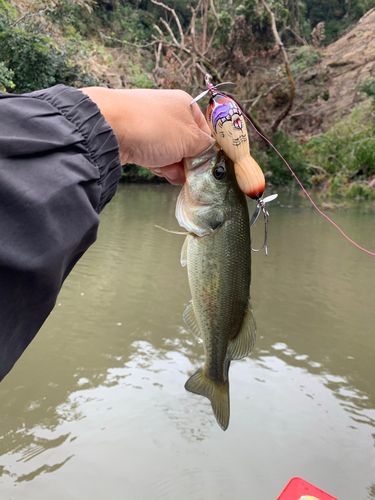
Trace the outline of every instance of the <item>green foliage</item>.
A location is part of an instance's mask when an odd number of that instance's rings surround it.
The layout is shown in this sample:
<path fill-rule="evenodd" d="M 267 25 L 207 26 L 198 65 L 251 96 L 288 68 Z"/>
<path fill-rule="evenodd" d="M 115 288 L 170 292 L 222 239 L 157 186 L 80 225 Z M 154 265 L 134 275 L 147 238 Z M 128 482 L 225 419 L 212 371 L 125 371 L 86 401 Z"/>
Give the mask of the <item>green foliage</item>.
<path fill-rule="evenodd" d="M 358 198 L 371 199 L 375 199 L 375 193 L 373 189 L 367 184 L 369 183 L 364 182 L 356 181 L 358 182 L 353 182 L 343 186 L 341 192 L 342 195 L 347 198 Z"/>
<path fill-rule="evenodd" d="M 374 133 L 375 121 L 369 111 L 369 107 L 368 102 L 360 105 L 353 109 L 350 115 L 330 129 L 327 133 L 320 137 L 314 138 L 308 143 L 307 148 L 308 153 L 311 163 L 323 167 L 330 174 L 334 175 L 343 174 L 349 178 L 356 178 L 361 179 L 375 174 L 375 138 Z"/>
<path fill-rule="evenodd" d="M 243 0 L 243 3 L 237 6 L 235 13 L 237 15 L 244 15 L 253 37 L 258 43 L 263 44 L 263 48 L 271 48 L 274 44 L 274 40 L 271 27 L 271 23 L 269 15 L 263 6 L 261 0 Z M 285 26 L 290 12 L 285 8 L 283 0 L 268 0 L 268 4 L 275 15 L 277 25 L 279 29 Z"/>
<path fill-rule="evenodd" d="M 98 0 L 95 7 L 95 14 L 99 19 L 103 27 L 109 30 L 112 37 L 133 43 L 137 42 L 139 43 L 151 40 L 151 35 L 153 31 L 153 25 L 156 20 L 149 12 L 136 8 L 128 2 L 124 1 L 120 3 L 114 3 L 111 9 L 107 7 L 112 4 Z M 85 24 L 79 27 L 81 32 L 87 24 Z"/>
<path fill-rule="evenodd" d="M 96 20 L 93 21 L 92 16 L 88 16 L 87 22 L 82 23 L 82 25 L 77 24 L 77 28 L 83 34 L 85 27 L 89 26 L 90 31 L 98 31 L 98 21 L 102 28 L 110 29 L 112 37 L 133 43 L 138 42 L 138 43 L 151 41 L 151 36 L 154 32 L 154 24 L 161 16 L 165 17 L 165 12 L 164 8 L 154 4 L 149 0 L 97 0 L 94 9 Z M 180 21 L 183 31 L 188 28 L 191 18 L 191 14 L 190 5 L 184 0 L 167 0 L 163 3 L 174 9 Z M 172 16 L 170 26 L 177 38 L 179 38 L 178 28 Z M 197 1 L 190 2 L 195 6 Z"/>
<path fill-rule="evenodd" d="M 12 79 L 14 76 L 14 72 L 6 67 L 4 63 L 0 61 L 0 91 L 5 92 L 7 88 L 8 89 L 12 89 L 11 90 L 16 87 Z"/>
<path fill-rule="evenodd" d="M 368 199 L 375 199 L 375 193 L 369 184 L 365 181 L 352 181 L 345 173 L 340 173 L 327 179 L 325 176 L 322 176 L 325 183 L 325 190 L 329 195 L 334 196 L 341 196 L 345 198 Z"/>
<path fill-rule="evenodd" d="M 154 88 L 154 83 L 148 76 L 145 72 L 143 68 L 140 64 L 135 64 L 130 61 L 129 60 L 128 65 L 129 75 L 133 82 L 133 86 L 136 88 Z"/>
<path fill-rule="evenodd" d="M 220 25 L 220 29 L 217 30 L 213 46 L 217 49 L 221 47 L 225 47 L 229 41 L 229 37 L 230 33 L 233 23 L 232 17 L 230 15 L 227 11 L 223 11 L 218 14 Z"/>
<path fill-rule="evenodd" d="M 335 18 L 328 19 L 325 23 L 325 36 L 324 45 L 328 45 L 336 40 L 340 37 L 342 32 L 352 24 L 352 22 L 350 18 L 345 17 L 339 20 Z"/>
<path fill-rule="evenodd" d="M 155 175 L 149 170 L 138 165 L 133 163 L 127 163 L 122 168 L 122 182 L 152 182 L 157 179 Z"/>
<path fill-rule="evenodd" d="M 41 9 L 36 16 L 27 13 L 18 21 L 14 20 L 15 15 L 0 15 L 0 45 L 2 84 L 6 91 L 20 93 L 48 87 L 58 83 L 69 85 L 96 85 L 96 81 L 84 67 L 76 62 L 76 56 L 79 52 L 82 59 L 86 54 L 80 41 L 73 38 L 62 38 L 57 41 L 48 31 L 50 25 L 48 21 L 40 22 L 44 15 L 48 15 L 48 8 L 44 13 Z"/>
<path fill-rule="evenodd" d="M 375 77 L 369 77 L 365 79 L 364 83 L 359 85 L 358 89 L 372 99 L 373 104 L 375 104 Z"/>
<path fill-rule="evenodd" d="M 290 165 L 300 180 L 305 185 L 311 185 L 311 178 L 305 155 L 304 148 L 295 140 L 289 137 L 280 130 L 273 135 L 273 143 L 275 147 Z M 265 172 L 266 177 L 275 185 L 286 185 L 294 181 L 294 178 L 284 162 L 272 147 L 268 147 L 266 151 L 262 152 L 252 149 L 252 154 Z"/>
<path fill-rule="evenodd" d="M 319 53 L 310 46 L 304 45 L 297 50 L 294 61 L 290 66 L 291 71 L 294 78 L 295 78 L 301 73 L 307 69 L 310 68 L 316 64 L 321 60 Z"/>
<path fill-rule="evenodd" d="M 301 20 L 303 25 L 306 19 L 309 23 L 310 30 L 316 26 L 320 22 L 325 22 L 325 39 L 324 43 L 327 45 L 331 43 L 341 36 L 342 31 L 365 14 L 366 11 L 375 6 L 375 0 L 353 0 L 349 1 L 345 0 L 304 0 L 305 13 L 304 18 Z M 304 28 L 305 36 L 306 32 Z"/>

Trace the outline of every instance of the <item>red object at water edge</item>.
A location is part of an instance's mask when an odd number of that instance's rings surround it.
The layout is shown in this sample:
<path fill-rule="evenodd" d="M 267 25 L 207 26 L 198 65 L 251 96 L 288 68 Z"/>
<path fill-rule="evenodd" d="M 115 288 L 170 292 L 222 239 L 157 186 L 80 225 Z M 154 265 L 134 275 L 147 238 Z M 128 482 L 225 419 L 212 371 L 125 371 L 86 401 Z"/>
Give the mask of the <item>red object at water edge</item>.
<path fill-rule="evenodd" d="M 302 479 L 297 477 L 291 479 L 277 500 L 337 500 L 336 498 L 328 494 L 316 487 Z"/>

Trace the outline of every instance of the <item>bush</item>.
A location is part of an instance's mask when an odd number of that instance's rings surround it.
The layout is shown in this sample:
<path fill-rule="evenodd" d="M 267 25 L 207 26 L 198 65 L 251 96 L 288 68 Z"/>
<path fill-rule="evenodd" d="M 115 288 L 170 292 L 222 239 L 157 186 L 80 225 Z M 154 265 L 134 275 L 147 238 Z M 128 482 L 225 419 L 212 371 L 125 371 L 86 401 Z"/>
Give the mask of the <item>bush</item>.
<path fill-rule="evenodd" d="M 291 71 L 294 78 L 298 77 L 297 76 L 308 68 L 310 68 L 320 62 L 321 58 L 318 52 L 309 46 L 306 45 L 299 48 L 296 53 L 295 58 L 293 62 L 290 66 Z"/>
<path fill-rule="evenodd" d="M 5 92 L 7 88 L 11 89 L 15 88 L 15 85 L 12 79 L 14 76 L 14 72 L 8 68 L 7 68 L 3 62 L 0 62 L 0 91 Z"/>
<path fill-rule="evenodd" d="M 293 170 L 301 182 L 305 185 L 311 185 L 311 178 L 309 168 L 307 164 L 304 149 L 297 141 L 289 137 L 280 130 L 273 135 L 273 143 L 275 147 L 290 165 Z M 255 149 L 251 151 L 256 160 L 261 166 L 267 178 L 275 185 L 286 185 L 296 181 L 287 166 L 273 148 L 269 146 L 265 152 L 260 152 Z"/>
<path fill-rule="evenodd" d="M 122 166 L 122 177 L 121 182 L 152 182 L 158 179 L 151 171 L 136 164 L 132 163 L 129 163 Z"/>
<path fill-rule="evenodd" d="M 321 137 L 312 139 L 307 145 L 307 152 L 311 163 L 324 168 L 329 174 L 334 175 L 342 174 L 349 179 L 363 179 L 375 174 L 375 138 L 374 133 L 375 121 L 370 112 L 369 102 L 367 101 L 354 108 L 352 112 L 344 119 L 331 128 L 328 132 Z"/>
<path fill-rule="evenodd" d="M 41 10 L 35 16 L 26 14 L 19 22 L 15 20 L 16 14 L 9 15 L 9 11 L 4 15 L 0 16 L 0 54 L 1 58 L 0 75 L 0 84 L 6 91 L 21 93 L 48 87 L 59 83 L 76 86 L 85 86 L 99 84 L 94 76 L 82 65 L 77 62 L 77 53 L 83 59 L 86 55 L 82 45 L 77 37 L 58 37 L 49 34 L 50 24 L 43 16 L 48 15 Z"/>
<path fill-rule="evenodd" d="M 375 104 L 375 77 L 369 77 L 365 79 L 364 83 L 358 86 L 359 90 L 372 99 L 373 104 Z"/>

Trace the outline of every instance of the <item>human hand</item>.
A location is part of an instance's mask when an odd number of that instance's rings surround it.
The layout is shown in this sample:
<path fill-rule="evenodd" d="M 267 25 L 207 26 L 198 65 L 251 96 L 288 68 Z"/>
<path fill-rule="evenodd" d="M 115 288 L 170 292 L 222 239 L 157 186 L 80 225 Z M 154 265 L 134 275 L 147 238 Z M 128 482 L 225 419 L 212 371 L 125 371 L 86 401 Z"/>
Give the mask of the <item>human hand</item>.
<path fill-rule="evenodd" d="M 183 158 L 195 156 L 209 147 L 213 141 L 204 116 L 196 103 L 190 107 L 192 97 L 184 91 L 174 90 L 132 89 L 127 90 L 111 89 L 100 87 L 89 87 L 80 89 L 96 103 L 117 137 L 120 148 L 120 157 L 122 164 L 129 163 L 135 163 L 149 169 L 157 175 L 164 176 L 171 184 L 182 184 L 185 180 L 183 164 Z"/>

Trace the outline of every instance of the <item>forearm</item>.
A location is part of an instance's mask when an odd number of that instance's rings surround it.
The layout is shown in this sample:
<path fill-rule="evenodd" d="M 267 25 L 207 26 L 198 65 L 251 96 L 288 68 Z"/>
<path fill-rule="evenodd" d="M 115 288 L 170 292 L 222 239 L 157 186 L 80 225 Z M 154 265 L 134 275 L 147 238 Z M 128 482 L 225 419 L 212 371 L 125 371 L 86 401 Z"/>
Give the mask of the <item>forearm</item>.
<path fill-rule="evenodd" d="M 0 93 L 0 226 L 1 242 L 0 249 L 0 379 L 8 372 L 38 331 L 53 307 L 63 282 L 77 261 L 95 240 L 99 221 L 98 214 L 114 194 L 121 174 L 117 141 L 95 104 L 75 89 L 59 86 L 51 89 L 21 96 Z"/>

